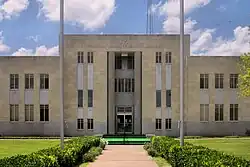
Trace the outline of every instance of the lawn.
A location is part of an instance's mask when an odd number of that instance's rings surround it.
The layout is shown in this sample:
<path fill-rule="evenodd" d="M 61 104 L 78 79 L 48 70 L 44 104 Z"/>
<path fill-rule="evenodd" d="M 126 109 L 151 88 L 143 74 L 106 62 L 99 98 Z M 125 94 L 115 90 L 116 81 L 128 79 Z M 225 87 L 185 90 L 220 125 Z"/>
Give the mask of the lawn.
<path fill-rule="evenodd" d="M 226 152 L 226 153 L 233 154 L 237 156 L 241 156 L 242 157 L 250 160 L 250 138 L 205 138 L 203 139 L 186 139 L 185 141 L 195 144 L 200 145 L 206 146 L 206 147 Z"/>
<path fill-rule="evenodd" d="M 27 154 L 32 152 L 37 151 L 41 149 L 50 147 L 59 144 L 60 140 L 56 139 L 17 139 L 0 139 L 0 158 L 1 158 L 18 154 Z"/>

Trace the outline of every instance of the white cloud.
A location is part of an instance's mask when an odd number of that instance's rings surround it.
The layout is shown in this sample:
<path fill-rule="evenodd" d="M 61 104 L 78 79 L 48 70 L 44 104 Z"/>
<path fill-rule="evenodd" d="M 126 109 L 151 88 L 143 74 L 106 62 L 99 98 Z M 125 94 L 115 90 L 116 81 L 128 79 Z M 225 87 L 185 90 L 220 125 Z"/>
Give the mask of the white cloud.
<path fill-rule="evenodd" d="M 47 48 L 47 47 L 43 45 L 38 47 L 35 50 L 23 48 L 18 49 L 18 50 L 11 55 L 15 56 L 57 56 L 59 54 L 59 50 L 58 46 L 50 47 L 52 48 Z"/>
<path fill-rule="evenodd" d="M 2 34 L 4 32 L 0 31 L 0 52 L 8 52 L 10 49 L 10 47 L 4 43 L 4 38 Z"/>
<path fill-rule="evenodd" d="M 180 12 L 180 1 L 178 0 L 169 0 L 160 7 L 160 14 L 165 15 L 168 17 L 178 17 Z M 184 3 L 184 10 L 185 14 L 187 14 L 193 11 L 194 9 L 199 8 L 205 6 L 211 2 L 211 0 L 185 0 Z"/>
<path fill-rule="evenodd" d="M 223 56 L 236 56 L 242 53 L 246 52 L 250 52 L 250 47 L 249 43 L 250 39 L 250 34 L 247 27 L 240 27 L 235 28 L 234 33 L 234 37 L 231 39 L 224 39 L 221 37 L 214 39 L 213 36 L 217 29 L 196 29 L 197 21 L 190 18 L 186 19 L 184 24 L 185 28 L 185 33 L 190 34 L 191 38 L 191 53 L 194 55 L 200 55 Z M 179 17 L 180 7 L 179 1 L 173 0 L 168 2 L 168 1 L 158 8 L 159 14 L 165 16 L 165 19 L 163 23 L 163 32 L 170 34 L 178 34 L 180 31 L 180 21 Z M 212 0 L 187 0 L 184 7 L 185 14 L 191 13 L 195 9 L 203 7 L 209 4 Z"/>
<path fill-rule="evenodd" d="M 228 40 L 224 39 L 221 37 L 216 39 L 213 43 L 211 42 L 209 43 L 213 45 L 209 48 L 208 48 L 206 53 L 204 54 L 213 56 L 215 55 L 226 56 L 237 56 L 243 53 L 250 52 L 250 43 L 249 45 L 250 40 L 250 36 L 249 32 L 250 32 L 248 27 L 244 27 L 238 26 L 238 27 L 234 29 L 234 36 L 233 38 Z"/>
<path fill-rule="evenodd" d="M 115 9 L 115 0 L 68 0 L 66 1 L 65 2 L 65 21 L 71 22 L 73 24 L 78 24 L 86 29 L 91 30 L 103 27 L 109 19 L 113 13 Z M 43 13 L 45 17 L 49 20 L 54 21 L 58 21 L 59 19 L 60 6 L 59 1 L 53 0 L 37 0 L 41 5 L 40 13 Z"/>
<path fill-rule="evenodd" d="M 0 20 L 6 19 L 10 19 L 14 16 L 19 16 L 19 15 L 22 11 L 26 10 L 29 4 L 29 0 L 7 0 L 3 2 L 1 2 L 2 0 L 0 2 L 1 6 L 0 4 Z"/>

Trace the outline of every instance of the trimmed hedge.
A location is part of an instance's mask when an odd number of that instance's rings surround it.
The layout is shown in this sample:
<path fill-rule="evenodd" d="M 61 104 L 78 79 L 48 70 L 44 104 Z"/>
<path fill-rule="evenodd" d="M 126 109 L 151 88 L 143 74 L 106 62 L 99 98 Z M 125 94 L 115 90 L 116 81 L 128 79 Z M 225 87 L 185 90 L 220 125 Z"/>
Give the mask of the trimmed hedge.
<path fill-rule="evenodd" d="M 179 141 L 169 137 L 161 137 L 157 136 L 159 137 L 153 137 L 150 144 L 144 147 L 148 152 L 149 155 L 154 156 L 160 156 L 166 159 L 172 166 L 173 167 L 198 167 L 196 166 L 203 167 L 250 167 L 250 161 L 246 160 L 242 158 L 231 155 L 226 154 L 226 153 L 211 149 L 201 146 L 197 146 L 186 142 L 184 147 L 180 147 L 179 145 Z"/>
<path fill-rule="evenodd" d="M 82 156 L 89 151 L 91 147 L 96 147 L 100 145 L 100 138 L 96 137 L 81 137 L 77 138 L 74 138 L 70 140 L 65 142 L 64 148 L 63 150 L 58 146 L 53 147 L 45 149 L 26 155 L 17 155 L 0 159 L 0 166 L 3 167 L 73 167 L 77 165 L 82 162 Z"/>

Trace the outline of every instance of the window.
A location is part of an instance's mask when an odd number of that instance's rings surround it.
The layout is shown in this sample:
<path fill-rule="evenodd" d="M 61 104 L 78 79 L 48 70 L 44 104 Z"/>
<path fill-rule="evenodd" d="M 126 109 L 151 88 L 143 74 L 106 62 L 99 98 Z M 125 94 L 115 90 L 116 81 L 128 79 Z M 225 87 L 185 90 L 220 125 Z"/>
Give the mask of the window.
<path fill-rule="evenodd" d="M 34 75 L 32 74 L 25 74 L 25 89 L 34 89 Z"/>
<path fill-rule="evenodd" d="M 88 90 L 88 107 L 93 107 L 93 90 Z"/>
<path fill-rule="evenodd" d="M 208 89 L 209 87 L 209 74 L 200 74 L 200 89 Z"/>
<path fill-rule="evenodd" d="M 94 129 L 93 126 L 93 119 L 87 119 L 87 126 L 88 130 L 93 130 Z"/>
<path fill-rule="evenodd" d="M 162 62 L 161 59 L 161 52 L 156 52 L 156 63 L 161 63 Z"/>
<path fill-rule="evenodd" d="M 160 119 L 156 119 L 156 130 L 161 130 L 162 128 L 162 120 Z"/>
<path fill-rule="evenodd" d="M 224 105 L 222 104 L 215 104 L 215 121 L 223 121 L 223 111 Z"/>
<path fill-rule="evenodd" d="M 234 89 L 238 88 L 238 74 L 230 74 L 230 88 Z"/>
<path fill-rule="evenodd" d="M 125 109 L 125 113 L 131 113 L 132 111 L 132 107 L 124 107 Z"/>
<path fill-rule="evenodd" d="M 171 128 L 171 118 L 169 118 L 165 120 L 165 129 L 166 129 L 170 130 Z"/>
<path fill-rule="evenodd" d="M 77 119 L 77 129 L 79 130 L 83 130 L 84 128 L 84 119 L 80 118 L 82 119 Z"/>
<path fill-rule="evenodd" d="M 171 64 L 172 62 L 172 58 L 171 60 L 172 53 L 170 52 L 166 52 L 166 55 L 165 60 L 167 64 Z"/>
<path fill-rule="evenodd" d="M 171 90 L 166 90 L 166 105 L 167 107 L 171 107 Z"/>
<path fill-rule="evenodd" d="M 84 62 L 84 52 L 80 51 L 77 53 L 77 58 L 78 58 L 77 62 L 81 64 L 85 63 Z"/>
<path fill-rule="evenodd" d="M 118 83 L 116 78 L 115 80 L 115 84 L 114 82 L 115 86 L 114 84 L 115 90 L 115 92 L 118 92 L 117 87 L 118 87 Z"/>
<path fill-rule="evenodd" d="M 124 92 L 125 90 L 124 86 L 125 84 L 124 85 L 125 79 L 121 78 L 123 79 L 119 79 L 119 92 Z"/>
<path fill-rule="evenodd" d="M 129 53 L 127 59 L 127 68 L 130 69 L 134 69 L 134 58 L 133 53 Z"/>
<path fill-rule="evenodd" d="M 118 78 L 120 79 L 115 79 L 115 92 L 134 92 L 134 79 L 132 78 Z"/>
<path fill-rule="evenodd" d="M 230 121 L 238 121 L 238 108 L 239 108 L 238 104 L 230 104 Z"/>
<path fill-rule="evenodd" d="M 17 104 L 10 104 L 10 121 L 19 121 L 19 105 Z"/>
<path fill-rule="evenodd" d="M 40 105 L 40 121 L 44 121 L 42 122 L 46 121 L 49 121 L 49 105 L 45 104 L 47 105 L 42 104 L 44 105 Z"/>
<path fill-rule="evenodd" d="M 49 74 L 40 74 L 40 89 L 49 89 Z"/>
<path fill-rule="evenodd" d="M 161 90 L 156 90 L 156 107 L 161 107 Z"/>
<path fill-rule="evenodd" d="M 215 88 L 218 89 L 223 89 L 224 75 L 225 74 L 215 74 Z"/>
<path fill-rule="evenodd" d="M 88 63 L 93 63 L 93 52 L 88 52 Z"/>
<path fill-rule="evenodd" d="M 209 104 L 200 104 L 200 120 L 201 122 L 205 121 L 209 121 Z"/>
<path fill-rule="evenodd" d="M 25 104 L 25 121 L 34 121 L 34 105 L 32 104 Z"/>
<path fill-rule="evenodd" d="M 125 92 L 130 92 L 128 90 L 130 86 L 131 82 L 130 82 L 129 78 L 125 78 Z"/>
<path fill-rule="evenodd" d="M 78 107 L 83 107 L 83 90 L 78 90 Z"/>
<path fill-rule="evenodd" d="M 122 58 L 121 53 L 115 53 L 115 69 L 122 69 Z"/>
<path fill-rule="evenodd" d="M 10 88 L 11 90 L 15 89 L 19 89 L 19 75 L 17 74 L 10 74 Z"/>
<path fill-rule="evenodd" d="M 131 85 L 132 87 L 131 92 L 134 92 L 135 83 L 134 79 L 131 79 L 131 83 L 132 81 Z"/>
<path fill-rule="evenodd" d="M 116 106 L 117 112 L 118 113 L 131 113 L 132 111 L 132 107 L 130 106 Z"/>

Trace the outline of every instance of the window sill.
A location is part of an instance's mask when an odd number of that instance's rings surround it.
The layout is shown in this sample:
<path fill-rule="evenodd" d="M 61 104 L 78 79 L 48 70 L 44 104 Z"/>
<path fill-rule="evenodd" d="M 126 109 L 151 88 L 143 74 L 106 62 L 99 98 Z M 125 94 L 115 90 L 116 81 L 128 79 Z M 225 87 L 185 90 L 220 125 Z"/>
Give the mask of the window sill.
<path fill-rule="evenodd" d="M 172 131 L 172 129 L 164 129 L 167 131 Z"/>
<path fill-rule="evenodd" d="M 209 121 L 200 121 L 200 123 L 209 123 Z"/>
<path fill-rule="evenodd" d="M 224 121 L 213 121 L 216 123 L 224 123 Z"/>
<path fill-rule="evenodd" d="M 20 121 L 9 121 L 9 123 L 14 123 L 12 124 L 19 123 L 20 123 Z"/>
<path fill-rule="evenodd" d="M 81 131 L 81 132 L 85 130 L 83 129 L 77 129 L 77 131 Z"/>
<path fill-rule="evenodd" d="M 94 131 L 94 129 L 86 129 L 89 131 Z"/>
<path fill-rule="evenodd" d="M 39 123 L 48 124 L 51 122 L 49 121 L 39 121 Z"/>
<path fill-rule="evenodd" d="M 229 120 L 230 123 L 238 123 L 240 121 L 238 120 Z"/>
<path fill-rule="evenodd" d="M 162 129 L 156 129 L 156 131 L 162 131 Z"/>
<path fill-rule="evenodd" d="M 32 121 L 24 121 L 24 122 L 29 124 L 34 123 L 36 122 Z"/>

